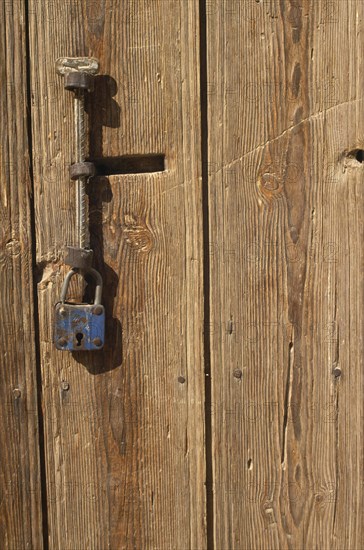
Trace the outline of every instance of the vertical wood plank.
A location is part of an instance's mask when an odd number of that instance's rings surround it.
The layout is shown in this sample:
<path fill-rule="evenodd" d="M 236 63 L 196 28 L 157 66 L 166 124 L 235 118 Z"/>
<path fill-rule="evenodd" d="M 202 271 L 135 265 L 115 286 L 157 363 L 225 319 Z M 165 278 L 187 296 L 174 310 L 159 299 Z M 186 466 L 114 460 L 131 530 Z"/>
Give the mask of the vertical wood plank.
<path fill-rule="evenodd" d="M 95 548 L 205 548 L 204 492 L 204 381 L 202 355 L 202 256 L 199 91 L 198 1 L 66 1 L 40 2 L 30 0 L 33 108 L 34 165 L 38 247 L 37 261 L 42 271 L 39 284 L 41 331 L 41 351 L 44 394 L 49 527 L 50 546 L 54 549 Z M 75 243 L 75 193 L 68 176 L 68 166 L 73 160 L 73 128 L 72 97 L 55 74 L 54 63 L 59 56 L 82 56 L 99 57 L 103 76 L 97 78 L 96 91 L 89 104 L 91 158 L 126 155 L 165 154 L 166 171 L 152 174 L 117 175 L 94 179 L 90 187 L 91 244 L 95 250 L 96 266 L 104 277 L 104 301 L 107 311 L 107 342 L 103 352 L 70 354 L 56 351 L 52 342 L 52 315 L 67 268 L 63 265 L 63 245 Z"/>
<path fill-rule="evenodd" d="M 2 2 L 0 9 L 0 66 L 1 70 L 0 101 L 2 136 L 0 147 L 0 232 L 1 236 L 0 259 L 0 298 L 1 310 L 0 323 L 1 361 L 0 410 L 0 533 L 1 547 L 5 549 L 39 549 L 43 547 L 42 526 L 41 487 L 39 452 L 36 363 L 32 274 L 32 245 L 30 204 L 31 200 L 31 183 L 29 169 L 29 147 L 27 131 L 27 91 L 26 22 L 23 2 Z"/>
<path fill-rule="evenodd" d="M 207 2 L 209 125 L 209 185 L 211 276 L 211 370 L 212 374 L 215 548 L 283 549 L 288 548 L 361 548 L 364 544 L 363 500 L 363 225 L 362 221 L 364 170 L 361 153 L 349 153 L 364 146 L 363 57 L 363 2 L 352 0 L 336 2 L 303 0 L 224 2 Z"/>

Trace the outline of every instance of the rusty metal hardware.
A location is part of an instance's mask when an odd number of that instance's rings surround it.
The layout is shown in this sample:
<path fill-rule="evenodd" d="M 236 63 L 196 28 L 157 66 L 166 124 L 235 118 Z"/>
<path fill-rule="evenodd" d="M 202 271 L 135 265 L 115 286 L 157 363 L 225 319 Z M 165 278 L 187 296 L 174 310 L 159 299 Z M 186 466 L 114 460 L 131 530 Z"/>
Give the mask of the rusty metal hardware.
<path fill-rule="evenodd" d="M 79 72 L 69 72 L 64 75 L 64 81 L 65 89 L 74 91 L 79 89 L 84 90 L 91 92 L 94 90 L 94 75 L 78 71 Z"/>
<path fill-rule="evenodd" d="M 98 74 L 99 70 L 99 62 L 96 58 L 86 57 L 78 57 L 74 58 L 62 57 L 56 60 L 56 70 L 58 74 L 63 75 L 67 74 L 71 72 L 82 72 L 94 75 Z"/>
<path fill-rule="evenodd" d="M 93 250 L 89 249 L 84 249 L 76 247 L 67 246 L 66 248 L 65 263 L 73 268 L 77 268 L 86 270 L 92 267 L 93 255 Z"/>
<path fill-rule="evenodd" d="M 102 279 L 100 274 L 93 268 L 88 268 L 83 274 L 92 276 L 96 283 L 95 296 L 93 304 L 77 304 L 66 302 L 70 280 L 75 274 L 81 271 L 77 269 L 71 269 L 65 279 L 62 289 L 60 302 L 55 305 L 55 330 L 54 339 L 57 349 L 69 351 L 86 351 L 101 350 L 104 344 L 105 330 L 105 310 L 101 303 L 102 293 Z"/>
<path fill-rule="evenodd" d="M 64 76 L 66 89 L 74 91 L 75 140 L 76 145 L 75 150 L 75 157 L 76 164 L 81 164 L 86 162 L 86 142 L 85 105 L 85 90 L 93 90 L 93 79 L 99 70 L 99 61 L 93 58 L 59 58 L 56 63 L 56 69 L 59 74 Z M 86 192 L 86 184 L 89 176 L 83 174 L 73 178 L 76 182 L 76 201 L 78 246 L 81 248 L 89 248 L 88 213 L 88 204 Z"/>
<path fill-rule="evenodd" d="M 77 246 L 67 246 L 66 251 L 66 257 L 65 262 L 72 268 L 66 277 L 63 285 L 60 302 L 55 305 L 55 331 L 54 336 L 57 349 L 72 351 L 101 349 L 104 344 L 105 318 L 105 310 L 101 303 L 102 287 L 102 276 L 92 267 L 93 252 L 89 247 L 88 212 L 88 202 L 86 192 L 86 185 L 89 178 L 95 175 L 95 167 L 93 163 L 86 161 L 85 93 L 94 90 L 94 77 L 99 71 L 99 62 L 93 58 L 59 58 L 56 63 L 56 71 L 64 77 L 65 88 L 74 92 L 75 140 L 75 162 L 70 168 L 70 178 L 76 181 L 76 198 Z M 76 273 L 80 273 L 84 276 L 90 275 L 95 279 L 96 285 L 95 299 L 94 304 L 75 304 L 66 302 L 67 293 L 70 280 Z"/>
<path fill-rule="evenodd" d="M 82 177 L 90 178 L 91 177 L 95 176 L 96 172 L 95 165 L 91 162 L 82 162 L 80 163 L 75 163 L 70 166 L 70 177 L 72 180 L 76 180 Z"/>

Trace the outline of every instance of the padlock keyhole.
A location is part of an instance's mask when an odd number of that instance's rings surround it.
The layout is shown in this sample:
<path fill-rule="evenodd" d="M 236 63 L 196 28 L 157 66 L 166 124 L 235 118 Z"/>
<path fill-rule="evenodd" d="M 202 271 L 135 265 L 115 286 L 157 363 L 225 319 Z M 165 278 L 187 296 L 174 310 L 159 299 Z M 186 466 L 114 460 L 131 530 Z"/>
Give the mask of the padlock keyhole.
<path fill-rule="evenodd" d="M 81 346 L 81 342 L 82 342 L 84 336 L 83 333 L 76 333 L 77 346 Z"/>

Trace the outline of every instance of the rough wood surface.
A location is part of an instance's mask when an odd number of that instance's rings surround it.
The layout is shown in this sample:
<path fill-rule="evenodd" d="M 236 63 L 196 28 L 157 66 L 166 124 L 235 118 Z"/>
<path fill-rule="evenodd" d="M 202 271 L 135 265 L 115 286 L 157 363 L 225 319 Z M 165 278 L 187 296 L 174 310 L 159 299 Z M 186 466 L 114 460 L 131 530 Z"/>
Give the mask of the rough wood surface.
<path fill-rule="evenodd" d="M 1 357 L 0 420 L 0 547 L 6 549 L 42 549 L 42 517 L 41 508 L 36 371 L 32 273 L 32 247 L 30 207 L 31 185 L 29 170 L 29 148 L 27 130 L 27 80 L 26 75 L 25 16 L 22 2 L 15 2 L 13 6 L 4 1 L 0 7 L 0 62 L 1 74 L 0 97 L 0 115 L 2 130 L 0 149 L 0 300 L 1 307 L 0 324 Z"/>
<path fill-rule="evenodd" d="M 364 547 L 363 494 L 363 207 L 364 171 L 363 156 L 347 153 L 364 147 L 363 52 L 364 3 L 360 1 L 248 1 L 240 2 L 207 2 L 209 125 L 209 199 L 210 213 L 212 410 L 215 548 L 220 549 L 358 549 Z"/>
<path fill-rule="evenodd" d="M 51 549 L 201 548 L 205 546 L 204 462 L 202 328 L 202 249 L 199 102 L 198 2 L 194 1 L 65 1 L 41 2 L 30 0 L 31 78 L 33 97 L 32 119 L 39 278 L 40 328 L 46 450 L 49 539 Z M 90 193 L 91 242 L 96 254 L 96 266 L 102 273 L 105 285 L 103 300 L 107 310 L 107 343 L 103 352 L 70 354 L 56 351 L 52 342 L 52 313 L 67 269 L 63 264 L 63 245 L 74 244 L 75 231 L 74 189 L 68 178 L 68 164 L 73 161 L 73 124 L 72 95 L 64 90 L 62 79 L 55 74 L 55 60 L 60 56 L 89 56 L 99 58 L 103 75 L 97 78 L 96 92 L 88 107 L 91 119 L 91 158 L 154 153 L 166 155 L 166 171 L 153 174 L 125 175 L 94 179 Z"/>

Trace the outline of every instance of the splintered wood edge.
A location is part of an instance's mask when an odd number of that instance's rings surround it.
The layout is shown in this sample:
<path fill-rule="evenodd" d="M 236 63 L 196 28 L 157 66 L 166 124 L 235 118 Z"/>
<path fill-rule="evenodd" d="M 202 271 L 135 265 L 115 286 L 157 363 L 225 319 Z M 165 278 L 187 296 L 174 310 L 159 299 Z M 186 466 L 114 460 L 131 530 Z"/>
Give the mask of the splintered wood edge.
<path fill-rule="evenodd" d="M 57 59 L 56 64 L 56 70 L 59 75 L 64 75 L 70 72 L 83 72 L 94 75 L 98 74 L 99 70 L 99 62 L 96 58 L 84 57 L 78 57 L 74 58 L 68 57 L 62 57 Z"/>

